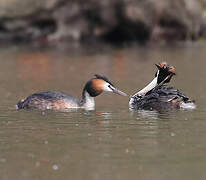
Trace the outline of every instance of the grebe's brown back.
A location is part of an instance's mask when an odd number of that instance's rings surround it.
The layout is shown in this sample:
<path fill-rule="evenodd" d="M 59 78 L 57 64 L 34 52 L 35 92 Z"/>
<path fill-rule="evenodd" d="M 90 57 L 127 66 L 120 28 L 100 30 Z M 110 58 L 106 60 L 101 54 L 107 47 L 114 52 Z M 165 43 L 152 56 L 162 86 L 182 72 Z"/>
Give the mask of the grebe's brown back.
<path fill-rule="evenodd" d="M 94 97 L 100 95 L 103 91 L 108 92 L 112 92 L 120 95 L 127 96 L 125 93 L 115 88 L 114 86 L 106 77 L 98 75 L 95 75 L 95 77 L 89 80 L 86 84 L 83 90 L 81 99 L 78 99 L 68 94 L 62 92 L 56 91 L 48 91 L 36 93 L 29 96 L 25 99 L 20 101 L 16 104 L 17 109 L 30 109 L 49 110 L 66 111 L 70 109 L 76 109 L 80 108 L 88 110 L 94 110 L 95 108 L 95 104 Z"/>

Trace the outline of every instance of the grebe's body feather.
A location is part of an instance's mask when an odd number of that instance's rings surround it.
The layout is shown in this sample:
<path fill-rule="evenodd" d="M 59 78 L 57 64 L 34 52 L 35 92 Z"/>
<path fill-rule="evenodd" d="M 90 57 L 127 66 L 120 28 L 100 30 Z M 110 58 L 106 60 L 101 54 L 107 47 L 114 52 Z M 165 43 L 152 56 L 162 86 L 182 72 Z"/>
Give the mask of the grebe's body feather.
<path fill-rule="evenodd" d="M 193 101 L 190 100 L 188 96 L 187 96 L 181 91 L 172 87 L 159 87 L 159 88 L 149 91 L 145 96 L 141 97 L 142 96 L 137 97 L 137 96 L 132 98 L 134 98 L 132 103 L 130 107 L 133 109 L 138 110 L 142 109 L 149 110 L 156 110 L 160 112 L 174 109 L 181 109 L 179 108 L 188 109 L 193 109 L 196 107 Z"/>

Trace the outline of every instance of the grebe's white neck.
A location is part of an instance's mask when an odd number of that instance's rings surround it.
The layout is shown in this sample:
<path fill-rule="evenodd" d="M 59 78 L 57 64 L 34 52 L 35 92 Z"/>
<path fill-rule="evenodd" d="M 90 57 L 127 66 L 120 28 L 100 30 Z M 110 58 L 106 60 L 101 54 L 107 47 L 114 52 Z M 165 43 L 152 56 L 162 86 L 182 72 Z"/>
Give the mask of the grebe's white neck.
<path fill-rule="evenodd" d="M 90 96 L 88 92 L 86 91 L 84 91 L 84 94 L 82 108 L 84 108 L 86 110 L 94 110 L 95 108 L 95 104 L 94 97 Z"/>
<path fill-rule="evenodd" d="M 145 87 L 130 97 L 129 103 L 129 107 L 132 108 L 133 105 L 132 105 L 134 102 L 134 98 L 137 96 L 143 96 L 148 92 L 154 88 L 158 85 L 157 81 L 158 81 L 159 70 L 158 69 L 156 77 Z"/>
<path fill-rule="evenodd" d="M 146 87 L 136 93 L 130 97 L 129 103 L 129 107 L 132 108 L 133 107 L 134 99 L 136 96 L 143 96 L 148 92 L 157 86 L 157 77 L 155 77 Z"/>
<path fill-rule="evenodd" d="M 140 96 L 144 95 L 155 87 L 157 86 L 157 77 L 155 77 L 147 86 L 133 95 L 133 96 L 140 95 Z"/>

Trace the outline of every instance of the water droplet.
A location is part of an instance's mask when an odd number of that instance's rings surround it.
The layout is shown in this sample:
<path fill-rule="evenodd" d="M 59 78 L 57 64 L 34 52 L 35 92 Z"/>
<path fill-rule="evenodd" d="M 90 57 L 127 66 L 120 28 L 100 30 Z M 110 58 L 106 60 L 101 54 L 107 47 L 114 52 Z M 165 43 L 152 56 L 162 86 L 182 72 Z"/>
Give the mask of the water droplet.
<path fill-rule="evenodd" d="M 59 169 L 58 165 L 55 164 L 52 166 L 53 170 L 58 170 Z"/>
<path fill-rule="evenodd" d="M 0 162 L 3 163 L 5 163 L 7 161 L 6 158 L 0 158 Z"/>
<path fill-rule="evenodd" d="M 40 166 L 40 162 L 38 160 L 35 164 L 36 167 L 39 167 Z"/>
<path fill-rule="evenodd" d="M 110 156 L 109 153 L 104 153 L 103 156 L 105 157 L 109 157 Z"/>
<path fill-rule="evenodd" d="M 36 156 L 32 153 L 28 153 L 28 157 L 33 158 Z"/>
<path fill-rule="evenodd" d="M 132 149 L 131 154 L 134 155 L 135 153 L 134 149 L 133 151 Z"/>

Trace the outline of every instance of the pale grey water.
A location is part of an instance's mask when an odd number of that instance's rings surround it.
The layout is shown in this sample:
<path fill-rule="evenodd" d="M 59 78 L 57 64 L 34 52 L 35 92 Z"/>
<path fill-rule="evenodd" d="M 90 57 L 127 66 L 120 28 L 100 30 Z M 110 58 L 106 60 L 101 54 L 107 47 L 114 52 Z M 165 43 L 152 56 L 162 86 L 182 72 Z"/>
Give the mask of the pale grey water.
<path fill-rule="evenodd" d="M 0 47 L 0 94 L 1 98 L 0 111 L 0 180 L 63 180 L 68 179 L 101 180 L 105 179 L 118 180 L 132 179 L 145 180 L 170 180 L 174 179 L 189 180 L 206 178 L 206 97 L 205 93 L 206 85 L 205 81 L 206 73 L 205 69 L 206 65 L 205 57 L 206 51 L 206 44 L 192 44 L 175 47 L 161 47 L 157 48 L 151 47 L 144 48 L 135 46 L 128 48 L 113 48 L 106 45 L 63 48 L 38 48 L 22 46 Z M 176 67 L 177 75 L 170 84 L 179 88 L 196 101 L 197 109 L 192 111 L 180 111 L 164 114 L 148 111 L 132 112 L 128 111 L 128 98 L 105 93 L 96 98 L 96 110 L 92 112 L 79 111 L 67 113 L 49 112 L 42 113 L 37 111 L 17 111 L 14 107 L 17 101 L 35 92 L 45 90 L 60 90 L 79 97 L 85 82 L 97 73 L 107 76 L 118 88 L 130 94 L 145 86 L 153 78 L 155 71 L 154 63 L 165 60 Z"/>

